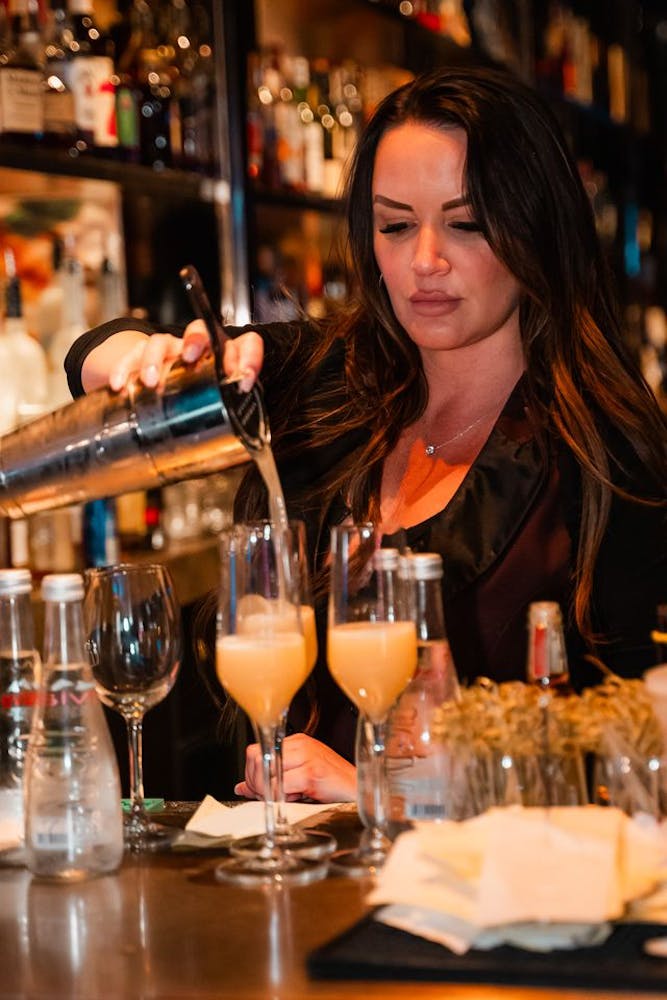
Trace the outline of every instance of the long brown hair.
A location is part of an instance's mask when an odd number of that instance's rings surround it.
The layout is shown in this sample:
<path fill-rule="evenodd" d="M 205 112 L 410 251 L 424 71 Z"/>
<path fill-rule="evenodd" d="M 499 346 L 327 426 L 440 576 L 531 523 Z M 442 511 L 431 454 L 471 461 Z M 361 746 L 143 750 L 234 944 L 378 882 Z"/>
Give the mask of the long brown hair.
<path fill-rule="evenodd" d="M 618 308 L 596 233 L 591 205 L 556 119 L 536 93 L 508 72 L 470 66 L 438 69 L 394 91 L 379 106 L 356 147 L 347 176 L 347 233 L 357 299 L 322 328 L 317 347 L 308 353 L 301 370 L 290 369 L 289 384 L 283 386 L 283 405 L 271 407 L 277 450 L 288 455 L 308 427 L 311 445 L 326 445 L 344 431 L 367 428 L 365 441 L 321 482 L 314 502 L 323 510 L 329 500 L 342 491 L 356 520 L 379 520 L 382 464 L 404 430 L 424 412 L 428 392 L 419 352 L 393 314 L 373 252 L 372 181 L 377 146 L 387 131 L 409 121 L 439 128 L 461 128 L 468 136 L 464 193 L 492 250 L 520 283 L 520 326 L 526 362 L 528 403 L 539 440 L 560 439 L 577 461 L 581 478 L 581 516 L 575 571 L 575 619 L 582 634 L 592 640 L 590 608 L 595 562 L 608 521 L 613 493 L 624 495 L 628 459 L 645 467 L 648 486 L 638 502 L 664 502 L 667 473 L 665 418 L 625 348 Z M 295 429 L 289 399 L 296 384 L 313 376 L 338 338 L 344 349 L 347 395 L 332 413 L 331 384 L 316 382 Z M 249 480 L 238 501 L 245 514 L 257 512 L 259 492 Z M 299 357 L 300 336 L 293 331 L 289 364 Z"/>

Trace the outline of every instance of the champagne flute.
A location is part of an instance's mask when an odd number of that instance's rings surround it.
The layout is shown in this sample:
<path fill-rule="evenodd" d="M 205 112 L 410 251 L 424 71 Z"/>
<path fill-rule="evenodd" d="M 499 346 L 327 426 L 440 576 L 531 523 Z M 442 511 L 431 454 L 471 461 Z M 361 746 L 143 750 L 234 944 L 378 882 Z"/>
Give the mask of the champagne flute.
<path fill-rule="evenodd" d="M 385 832 L 387 822 L 386 807 L 387 799 L 384 754 L 387 718 L 392 705 L 412 677 L 417 665 L 417 639 L 409 589 L 400 586 L 397 558 L 394 572 L 388 571 L 380 547 L 381 534 L 372 524 L 338 526 L 332 530 L 331 553 L 331 575 L 327 651 L 329 669 L 337 683 L 359 710 L 368 748 L 373 805 L 370 825 L 356 850 L 339 852 L 332 857 L 332 866 L 345 874 L 356 876 L 373 875 L 383 864 L 390 845 Z"/>
<path fill-rule="evenodd" d="M 276 883 L 303 884 L 326 876 L 326 862 L 299 857 L 283 849 L 276 835 L 274 788 L 277 731 L 293 696 L 308 676 L 310 668 L 307 662 L 299 592 L 293 567 L 294 537 L 291 531 L 267 523 L 258 525 L 236 525 L 221 535 L 221 582 L 217 621 L 216 666 L 219 680 L 226 691 L 246 713 L 251 720 L 262 755 L 265 815 L 265 832 L 257 852 L 234 856 L 217 867 L 216 874 L 219 879 L 242 885 L 259 885 Z"/>
<path fill-rule="evenodd" d="M 283 777 L 282 743 L 285 736 L 287 713 L 285 709 L 276 731 L 274 785 L 275 825 L 275 840 L 280 847 L 303 857 L 315 859 L 328 856 L 335 851 L 337 844 L 331 835 L 323 831 L 306 829 L 290 824 L 284 813 L 285 799 Z M 292 520 L 288 523 L 293 536 L 292 559 L 292 583 L 297 588 L 300 605 L 301 622 L 305 641 L 307 674 L 315 667 L 318 651 L 317 635 L 307 554 L 307 541 L 304 521 Z M 264 846 L 264 834 L 235 841 L 230 847 L 230 852 L 237 856 L 257 854 Z M 251 526 L 268 538 L 278 529 L 272 522 L 264 520 Z"/>
<path fill-rule="evenodd" d="M 180 613 L 171 578 L 166 567 L 156 564 L 120 564 L 87 571 L 84 613 L 96 690 L 102 702 L 122 714 L 127 728 L 130 769 L 130 812 L 125 818 L 124 831 L 126 845 L 133 851 L 152 850 L 168 846 L 179 831 L 153 823 L 145 812 L 142 755 L 142 737 L 143 717 L 148 710 L 164 699 L 173 686 L 180 665 L 181 647 Z"/>

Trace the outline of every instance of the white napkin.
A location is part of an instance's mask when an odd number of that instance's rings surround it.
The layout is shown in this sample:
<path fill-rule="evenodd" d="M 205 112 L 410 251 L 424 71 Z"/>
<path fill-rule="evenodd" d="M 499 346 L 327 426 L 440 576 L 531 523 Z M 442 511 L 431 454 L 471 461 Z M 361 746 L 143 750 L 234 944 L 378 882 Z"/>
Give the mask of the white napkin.
<path fill-rule="evenodd" d="M 260 801 L 249 801 L 233 806 L 227 806 L 217 801 L 214 797 L 207 795 L 184 828 L 189 832 L 218 838 L 223 837 L 239 838 L 263 833 L 265 829 L 264 803 Z M 283 812 L 287 821 L 291 824 L 300 822 L 321 813 L 337 809 L 340 804 L 314 804 L 293 802 L 284 804 Z"/>
<path fill-rule="evenodd" d="M 496 809 L 462 823 L 421 824 L 397 840 L 368 900 L 372 905 L 389 904 L 377 918 L 446 944 L 459 954 L 471 947 L 492 947 L 504 941 L 535 949 L 575 946 L 600 940 L 610 929 L 609 921 L 620 918 L 628 902 L 653 891 L 662 879 L 667 856 L 665 828 L 647 817 L 630 819 L 618 810 L 594 806 L 542 809 L 515 807 Z"/>

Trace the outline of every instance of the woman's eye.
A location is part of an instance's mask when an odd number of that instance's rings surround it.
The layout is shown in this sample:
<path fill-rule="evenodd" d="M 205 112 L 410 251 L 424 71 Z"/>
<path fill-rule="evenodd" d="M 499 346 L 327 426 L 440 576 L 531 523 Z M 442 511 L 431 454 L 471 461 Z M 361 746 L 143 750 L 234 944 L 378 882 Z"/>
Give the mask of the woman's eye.
<path fill-rule="evenodd" d="M 379 227 L 379 232 L 382 234 L 391 234 L 398 233 L 408 230 L 408 222 L 396 222 L 394 223 L 388 223 Z"/>
<path fill-rule="evenodd" d="M 457 230 L 465 232 L 481 232 L 481 227 L 474 221 L 464 221 L 463 220 L 450 223 L 450 227 Z"/>

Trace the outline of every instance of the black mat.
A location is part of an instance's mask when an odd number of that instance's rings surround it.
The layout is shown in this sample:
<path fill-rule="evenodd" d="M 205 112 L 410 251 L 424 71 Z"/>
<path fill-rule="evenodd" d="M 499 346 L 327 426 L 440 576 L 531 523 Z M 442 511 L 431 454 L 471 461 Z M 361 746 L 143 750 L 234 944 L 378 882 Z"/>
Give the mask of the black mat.
<path fill-rule="evenodd" d="M 463 956 L 457 956 L 445 947 L 380 923 L 368 916 L 341 935 L 312 952 L 307 959 L 308 972 L 315 978 L 348 979 L 425 980 L 627 990 L 646 992 L 667 991 L 667 959 L 652 957 L 642 951 L 643 942 L 649 938 L 667 936 L 667 924 L 619 924 L 604 944 L 596 947 L 539 954 L 505 946 L 488 951 L 471 951 Z"/>

